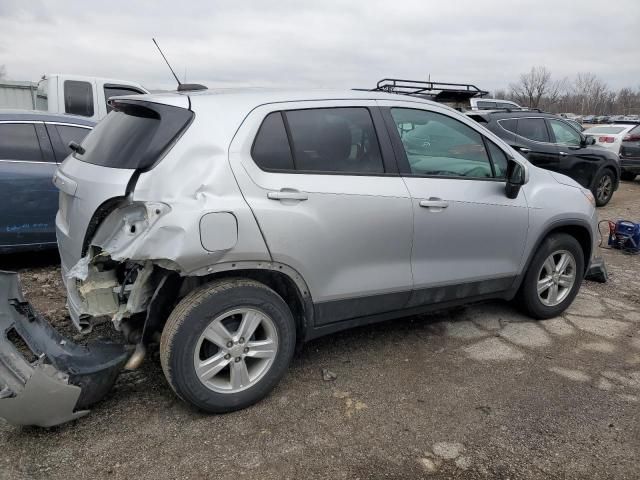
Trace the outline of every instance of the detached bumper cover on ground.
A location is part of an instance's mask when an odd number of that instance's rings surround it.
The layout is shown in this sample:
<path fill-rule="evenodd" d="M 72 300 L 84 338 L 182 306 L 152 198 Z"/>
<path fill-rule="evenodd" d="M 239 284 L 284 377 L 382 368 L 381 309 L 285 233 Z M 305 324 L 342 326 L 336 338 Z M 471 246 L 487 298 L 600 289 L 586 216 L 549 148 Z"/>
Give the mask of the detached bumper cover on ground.
<path fill-rule="evenodd" d="M 608 274 L 604 258 L 600 257 L 593 257 L 588 267 L 585 277 L 588 280 L 595 281 L 601 283 L 606 283 L 608 280 Z"/>
<path fill-rule="evenodd" d="M 88 413 L 86 407 L 98 401 L 109 391 L 129 354 L 123 343 L 97 342 L 87 345 L 79 345 L 63 337 L 24 300 L 16 273 L 0 271 L 0 416 L 15 425 L 32 425 L 49 427 L 75 419 Z"/>

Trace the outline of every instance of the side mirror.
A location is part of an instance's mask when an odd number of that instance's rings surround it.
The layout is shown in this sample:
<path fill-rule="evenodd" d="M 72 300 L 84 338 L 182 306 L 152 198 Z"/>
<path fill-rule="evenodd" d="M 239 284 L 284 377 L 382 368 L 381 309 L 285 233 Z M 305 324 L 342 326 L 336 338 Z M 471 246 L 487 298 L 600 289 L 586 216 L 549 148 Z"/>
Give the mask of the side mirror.
<path fill-rule="evenodd" d="M 591 136 L 583 136 L 581 140 L 580 146 L 583 147 L 594 145 L 596 142 L 595 138 Z"/>
<path fill-rule="evenodd" d="M 509 159 L 507 167 L 505 193 L 507 198 L 514 199 L 517 197 L 522 186 L 525 182 L 525 173 L 523 167 L 513 159 Z"/>

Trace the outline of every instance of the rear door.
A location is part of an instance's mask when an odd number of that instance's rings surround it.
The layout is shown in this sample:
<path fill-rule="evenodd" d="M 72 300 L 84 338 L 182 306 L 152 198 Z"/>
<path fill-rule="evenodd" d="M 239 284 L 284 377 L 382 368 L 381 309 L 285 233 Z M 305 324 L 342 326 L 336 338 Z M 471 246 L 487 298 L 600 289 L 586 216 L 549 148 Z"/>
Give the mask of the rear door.
<path fill-rule="evenodd" d="M 42 122 L 9 122 L 0 122 L 0 248 L 55 245 L 55 216 L 57 208 L 57 192 L 51 181 L 56 165 L 48 135 Z"/>
<path fill-rule="evenodd" d="M 273 260 L 288 265 L 297 271 L 308 284 L 315 305 L 317 325 L 399 309 L 406 305 L 412 286 L 410 256 L 412 236 L 412 219 L 411 202 L 406 186 L 398 174 L 383 123 L 374 102 L 321 101 L 270 105 L 257 108 L 247 117 L 230 147 L 230 162 L 243 193 L 258 221 Z"/>
<path fill-rule="evenodd" d="M 410 302 L 411 306 L 441 302 L 497 292 L 508 289 L 519 271 L 528 228 L 528 209 L 523 193 L 513 200 L 505 196 L 505 177 L 508 155 L 495 143 L 479 131 L 476 123 L 466 117 L 462 119 L 452 117 L 447 110 L 431 105 L 427 111 L 421 106 L 399 106 L 390 102 L 378 102 L 389 107 L 384 113 L 395 142 L 395 148 L 400 157 L 400 171 L 411 194 L 414 219 L 412 262 L 415 290 Z"/>
<path fill-rule="evenodd" d="M 538 167 L 558 172 L 560 167 L 559 162 L 558 148 L 552 141 L 546 124 L 544 118 L 538 117 L 518 117 L 516 122 L 508 122 L 499 119 L 499 123 L 509 125 L 509 128 L 516 128 L 514 137 L 510 145 L 516 149 L 527 158 L 530 162 Z"/>

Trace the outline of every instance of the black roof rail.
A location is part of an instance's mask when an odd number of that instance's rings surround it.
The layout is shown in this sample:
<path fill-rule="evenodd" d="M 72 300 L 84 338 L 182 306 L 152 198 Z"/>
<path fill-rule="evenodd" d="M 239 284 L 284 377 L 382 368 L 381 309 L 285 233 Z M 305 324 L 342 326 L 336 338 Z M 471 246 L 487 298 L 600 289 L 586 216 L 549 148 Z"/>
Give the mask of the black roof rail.
<path fill-rule="evenodd" d="M 486 95 L 490 92 L 479 89 L 476 85 L 470 84 L 409 80 L 391 78 L 385 78 L 377 82 L 376 88 L 371 91 L 382 91 L 392 93 L 416 96 L 441 102 L 449 102 L 464 101 L 474 97 L 481 97 Z"/>

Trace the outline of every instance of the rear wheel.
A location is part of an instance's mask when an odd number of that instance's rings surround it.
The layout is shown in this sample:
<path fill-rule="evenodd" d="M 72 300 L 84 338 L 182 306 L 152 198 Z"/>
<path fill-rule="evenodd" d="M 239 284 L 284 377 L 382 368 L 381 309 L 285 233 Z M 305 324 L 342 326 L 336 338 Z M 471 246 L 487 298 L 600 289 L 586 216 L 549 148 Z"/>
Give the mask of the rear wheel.
<path fill-rule="evenodd" d="M 583 251 L 578 241 L 568 234 L 559 233 L 551 235 L 545 239 L 534 256 L 520 288 L 518 299 L 520 307 L 530 316 L 537 319 L 545 319 L 559 315 L 571 304 L 579 289 L 585 272 Z"/>
<path fill-rule="evenodd" d="M 614 192 L 615 178 L 613 173 L 609 170 L 605 170 L 600 173 L 595 182 L 595 188 L 593 192 L 596 200 L 596 205 L 599 207 L 604 206 L 610 202 Z"/>
<path fill-rule="evenodd" d="M 634 181 L 637 175 L 636 173 L 626 171 L 622 171 L 621 174 L 621 179 L 625 181 Z"/>
<path fill-rule="evenodd" d="M 186 296 L 172 312 L 163 331 L 160 348 L 162 369 L 173 390 L 185 401 L 204 411 L 221 413 L 244 408 L 258 401 L 268 394 L 285 374 L 294 351 L 296 339 L 296 330 L 292 315 L 287 305 L 277 293 L 261 283 L 243 279 L 232 279 L 205 285 Z"/>

